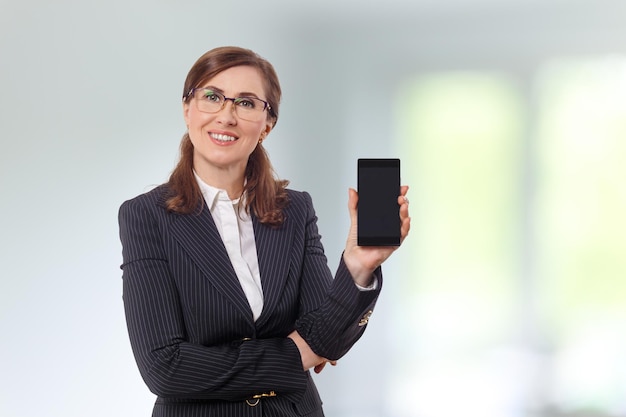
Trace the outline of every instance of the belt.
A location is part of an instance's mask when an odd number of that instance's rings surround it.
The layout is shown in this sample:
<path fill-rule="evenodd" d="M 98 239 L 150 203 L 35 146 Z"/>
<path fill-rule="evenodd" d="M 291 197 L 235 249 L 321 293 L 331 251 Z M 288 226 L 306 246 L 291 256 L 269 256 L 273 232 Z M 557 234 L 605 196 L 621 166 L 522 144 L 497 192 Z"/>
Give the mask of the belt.
<path fill-rule="evenodd" d="M 268 393 L 257 394 L 248 399 L 246 399 L 246 403 L 251 407 L 253 407 L 257 406 L 262 398 L 273 397 L 277 396 L 277 394 L 273 391 L 271 391 Z"/>

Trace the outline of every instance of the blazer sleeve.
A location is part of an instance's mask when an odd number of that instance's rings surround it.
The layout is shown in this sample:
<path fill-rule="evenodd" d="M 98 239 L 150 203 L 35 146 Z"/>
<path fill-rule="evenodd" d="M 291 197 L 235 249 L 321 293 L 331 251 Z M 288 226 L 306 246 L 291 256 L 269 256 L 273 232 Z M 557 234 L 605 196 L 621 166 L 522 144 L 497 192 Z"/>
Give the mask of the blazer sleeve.
<path fill-rule="evenodd" d="M 169 268 L 158 217 L 163 209 L 137 198 L 126 202 L 119 209 L 120 236 L 123 249 L 123 301 L 131 346 L 142 377 L 152 392 L 166 398 L 220 399 L 234 401 L 249 398 L 253 395 L 270 391 L 297 397 L 305 391 L 308 383 L 307 374 L 303 372 L 299 352 L 293 341 L 287 338 L 254 339 L 216 346 L 206 346 L 189 342 L 186 333 L 183 312 L 177 292 L 177 288 Z"/>
<path fill-rule="evenodd" d="M 309 193 L 303 193 L 306 202 L 305 255 L 302 282 L 303 312 L 296 323 L 296 328 L 315 353 L 327 359 L 336 360 L 344 356 L 362 335 L 379 296 L 382 286 L 382 272 L 380 266 L 373 273 L 378 282 L 376 290 L 361 291 L 355 284 L 342 256 L 333 280 L 328 266 L 317 225 L 317 219 Z M 330 284 L 319 301 L 309 295 L 319 293 L 319 281 L 325 281 L 325 274 L 329 275 Z"/>

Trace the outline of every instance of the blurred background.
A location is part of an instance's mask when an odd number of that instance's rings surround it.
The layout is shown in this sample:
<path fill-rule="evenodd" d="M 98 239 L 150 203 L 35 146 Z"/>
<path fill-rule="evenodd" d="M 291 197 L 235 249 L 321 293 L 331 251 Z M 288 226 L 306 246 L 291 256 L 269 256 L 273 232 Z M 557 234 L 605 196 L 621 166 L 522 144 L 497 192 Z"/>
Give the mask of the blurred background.
<path fill-rule="evenodd" d="M 357 157 L 401 157 L 403 182 L 410 185 L 412 233 L 403 246 L 385 265 L 386 285 L 365 336 L 339 364 L 316 377 L 328 416 L 354 417 L 626 417 L 626 81 L 626 4 L 621 0 L 393 0 L 300 2 L 283 0 L 212 2 L 192 0 L 0 1 L 0 296 L 0 415 L 8 417 L 149 416 L 154 398 L 140 378 L 131 353 L 123 317 L 117 211 L 122 202 L 166 180 L 177 159 L 179 141 L 185 129 L 180 102 L 185 75 L 198 56 L 217 45 L 238 45 L 253 49 L 274 63 L 285 91 L 279 123 L 265 143 L 280 177 L 291 180 L 291 187 L 312 193 L 332 270 L 337 265 L 348 228 L 347 187 L 355 187 Z"/>

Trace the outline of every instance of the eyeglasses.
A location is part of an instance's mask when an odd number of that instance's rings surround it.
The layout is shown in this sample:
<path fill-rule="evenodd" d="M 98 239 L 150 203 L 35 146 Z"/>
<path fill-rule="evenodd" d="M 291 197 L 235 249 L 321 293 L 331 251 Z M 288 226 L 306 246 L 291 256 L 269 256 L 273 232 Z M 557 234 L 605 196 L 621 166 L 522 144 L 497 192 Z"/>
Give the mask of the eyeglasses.
<path fill-rule="evenodd" d="M 252 121 L 261 121 L 265 116 L 263 111 L 272 109 L 269 103 L 256 97 L 243 97 L 229 98 L 220 93 L 207 88 L 194 88 L 187 93 L 186 98 L 192 97 L 195 98 L 197 109 L 202 112 L 211 113 L 215 113 L 221 111 L 224 107 L 227 101 L 232 101 L 235 114 L 243 120 Z"/>

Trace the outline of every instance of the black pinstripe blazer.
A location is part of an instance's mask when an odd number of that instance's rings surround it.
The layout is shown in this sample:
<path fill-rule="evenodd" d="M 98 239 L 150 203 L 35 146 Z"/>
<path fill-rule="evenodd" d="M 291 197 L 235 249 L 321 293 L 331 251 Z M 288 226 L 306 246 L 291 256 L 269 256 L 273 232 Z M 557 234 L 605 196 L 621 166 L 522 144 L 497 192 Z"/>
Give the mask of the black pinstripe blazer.
<path fill-rule="evenodd" d="M 286 220 L 280 228 L 266 227 L 252 217 L 264 297 L 264 308 L 256 323 L 206 204 L 200 214 L 182 215 L 169 212 L 163 207 L 168 187 L 161 186 L 122 204 L 119 213 L 120 234 L 123 251 L 123 300 L 131 344 L 141 375 L 151 391 L 157 395 L 153 416 L 191 417 L 210 416 L 228 417 L 251 416 L 323 416 L 320 399 L 309 372 L 303 372 L 299 350 L 287 335 L 296 328 L 316 353 L 329 359 L 337 359 L 344 355 L 361 336 L 382 286 L 380 268 L 375 274 L 379 281 L 378 290 L 359 292 L 342 260 L 333 280 L 321 243 L 311 198 L 307 193 L 289 190 L 290 203 L 285 211 Z"/>

